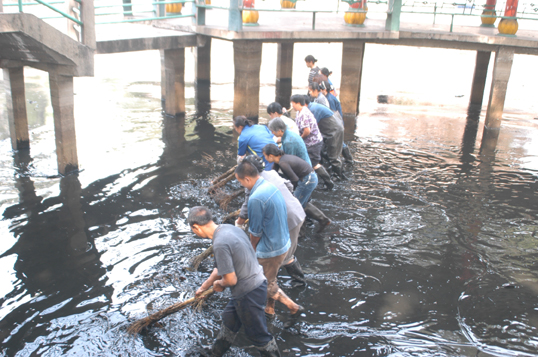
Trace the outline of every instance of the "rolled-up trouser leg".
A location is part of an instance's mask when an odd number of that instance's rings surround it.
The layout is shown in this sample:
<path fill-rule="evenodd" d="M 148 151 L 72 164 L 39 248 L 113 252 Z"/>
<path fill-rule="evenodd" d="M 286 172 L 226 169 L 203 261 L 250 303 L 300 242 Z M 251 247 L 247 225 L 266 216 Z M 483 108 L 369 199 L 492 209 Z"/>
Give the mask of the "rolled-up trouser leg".
<path fill-rule="evenodd" d="M 290 237 L 291 245 L 282 263 L 282 265 L 287 265 L 290 260 L 294 257 L 295 252 L 297 248 L 299 234 L 302 226 L 304 223 L 304 219 L 303 222 L 299 224 L 294 228 L 289 231 Z"/>
<path fill-rule="evenodd" d="M 287 252 L 283 254 L 275 257 L 267 258 L 258 258 L 258 263 L 262 266 L 264 274 L 267 280 L 267 298 L 274 298 L 277 294 L 279 290 L 279 286 L 277 284 L 277 275 L 280 268 L 287 254 Z"/>

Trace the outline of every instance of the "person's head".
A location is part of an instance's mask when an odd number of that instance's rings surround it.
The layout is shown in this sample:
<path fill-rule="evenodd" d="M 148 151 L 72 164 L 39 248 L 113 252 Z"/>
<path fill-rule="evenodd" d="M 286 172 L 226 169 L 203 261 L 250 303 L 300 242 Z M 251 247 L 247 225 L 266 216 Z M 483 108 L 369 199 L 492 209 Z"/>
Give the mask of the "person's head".
<path fill-rule="evenodd" d="M 197 206 L 190 209 L 187 219 L 189 225 L 192 231 L 198 236 L 202 238 L 212 238 L 216 225 L 212 219 L 212 215 L 208 208 L 203 206 Z"/>
<path fill-rule="evenodd" d="M 300 111 L 305 105 L 305 99 L 303 95 L 299 95 L 297 94 L 291 96 L 290 101 L 292 106 L 296 111 Z"/>
<path fill-rule="evenodd" d="M 268 162 L 272 163 L 274 162 L 278 163 L 280 161 L 280 157 L 285 153 L 274 144 L 267 144 L 262 150 L 265 158 Z"/>
<path fill-rule="evenodd" d="M 329 82 L 328 81 L 324 81 L 320 83 L 320 89 L 322 93 L 326 96 L 330 92 L 331 88 L 331 86 Z"/>
<path fill-rule="evenodd" d="M 327 77 L 329 77 L 332 73 L 332 71 L 329 71 L 329 69 L 325 67 L 321 69 L 320 72 Z"/>
<path fill-rule="evenodd" d="M 321 90 L 321 88 L 320 84 L 316 82 L 313 82 L 309 84 L 309 92 L 312 97 L 317 98 Z"/>
<path fill-rule="evenodd" d="M 262 158 L 258 156 L 254 155 L 248 155 L 242 160 L 251 164 L 256 168 L 259 173 L 261 173 L 263 172 L 265 168 L 265 164 Z"/>
<path fill-rule="evenodd" d="M 318 60 L 313 57 L 315 56 L 309 55 L 305 57 L 306 66 L 309 68 L 313 68 L 315 66 L 315 62 Z"/>
<path fill-rule="evenodd" d="M 252 189 L 259 177 L 259 173 L 255 165 L 254 165 L 247 160 L 243 160 L 237 167 L 235 171 L 235 176 L 242 186 L 248 189 Z"/>
<path fill-rule="evenodd" d="M 238 116 L 234 118 L 233 123 L 235 130 L 240 134 L 245 126 L 252 126 L 253 124 L 253 122 L 248 119 L 244 116 Z"/>
<path fill-rule="evenodd" d="M 308 95 L 306 95 L 304 96 L 305 106 L 307 106 L 313 101 L 311 97 Z"/>
<path fill-rule="evenodd" d="M 279 117 L 283 114 L 282 106 L 281 104 L 277 102 L 272 102 L 274 103 L 270 103 L 267 108 L 267 112 L 269 115 L 271 119 L 273 119 Z"/>
<path fill-rule="evenodd" d="M 282 137 L 286 131 L 287 130 L 287 126 L 285 122 L 279 117 L 272 120 L 268 123 L 268 127 L 271 132 L 277 137 Z"/>

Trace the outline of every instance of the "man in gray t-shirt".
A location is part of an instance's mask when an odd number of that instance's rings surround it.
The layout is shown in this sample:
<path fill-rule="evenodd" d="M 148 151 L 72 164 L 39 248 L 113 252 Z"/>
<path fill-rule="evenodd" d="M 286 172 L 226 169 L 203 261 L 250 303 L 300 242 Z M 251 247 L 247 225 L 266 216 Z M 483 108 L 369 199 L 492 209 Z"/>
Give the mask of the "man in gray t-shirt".
<path fill-rule="evenodd" d="M 258 263 L 254 250 L 245 232 L 239 228 L 229 225 L 217 225 L 213 222 L 210 211 L 205 207 L 198 206 L 191 209 L 188 218 L 188 222 L 193 232 L 199 237 L 212 239 L 216 266 L 210 276 L 195 293 L 197 297 L 212 286 L 215 291 L 222 292 L 226 287 L 230 287 L 232 297 L 226 306 L 222 314 L 222 327 L 211 349 L 211 356 L 222 356 L 229 349 L 242 325 L 247 336 L 263 356 L 281 357 L 275 340 L 268 331 L 264 312 L 267 293 L 267 283 L 262 268 Z"/>

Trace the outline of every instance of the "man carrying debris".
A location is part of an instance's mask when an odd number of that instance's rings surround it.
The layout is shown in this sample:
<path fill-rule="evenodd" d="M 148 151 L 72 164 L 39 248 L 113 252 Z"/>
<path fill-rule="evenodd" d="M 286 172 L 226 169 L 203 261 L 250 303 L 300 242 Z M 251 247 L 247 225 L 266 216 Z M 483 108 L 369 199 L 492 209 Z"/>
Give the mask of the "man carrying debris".
<path fill-rule="evenodd" d="M 222 327 L 208 355 L 214 357 L 223 356 L 232 344 L 239 329 L 244 325 L 244 329 L 247 336 L 259 351 L 262 356 L 281 357 L 275 340 L 268 331 L 264 309 L 266 304 L 267 290 L 267 281 L 264 276 L 262 267 L 258 264 L 254 250 L 248 237 L 240 228 L 228 224 L 217 225 L 213 222 L 211 212 L 205 207 L 198 206 L 191 209 L 188 216 L 188 222 L 193 232 L 199 237 L 212 239 L 216 266 L 210 276 L 196 292 L 196 298 L 212 286 L 215 291 L 222 292 L 226 287 L 230 287 L 232 297 L 226 306 L 222 314 Z"/>

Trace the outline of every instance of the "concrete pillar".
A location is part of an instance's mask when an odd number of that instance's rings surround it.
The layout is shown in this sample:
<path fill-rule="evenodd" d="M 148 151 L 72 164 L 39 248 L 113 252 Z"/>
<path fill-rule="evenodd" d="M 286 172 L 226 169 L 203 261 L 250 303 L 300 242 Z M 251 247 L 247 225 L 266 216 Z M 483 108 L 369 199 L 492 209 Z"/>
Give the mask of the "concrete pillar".
<path fill-rule="evenodd" d="M 195 67 L 195 104 L 197 113 L 202 115 L 208 112 L 211 107 L 210 105 L 211 69 L 211 38 L 208 37 L 204 47 L 194 47 Z"/>
<path fill-rule="evenodd" d="M 0 0 L 0 13 L 4 12 L 3 11 L 3 0 Z"/>
<path fill-rule="evenodd" d="M 481 151 L 487 148 L 490 150 L 496 146 L 501 124 L 508 81 L 509 80 L 514 54 L 514 48 L 502 46 L 496 50 L 490 94 L 486 116 L 482 142 Z"/>
<path fill-rule="evenodd" d="M 49 77 L 51 97 L 51 102 L 53 110 L 58 168 L 59 173 L 63 175 L 78 170 L 78 162 L 76 142 L 76 136 L 74 116 L 74 104 L 73 77 L 69 76 L 63 76 L 53 72 L 49 72 Z"/>
<path fill-rule="evenodd" d="M 477 51 L 476 61 L 471 92 L 470 101 L 471 105 L 481 106 L 483 101 L 484 92 L 486 81 L 488 68 L 491 55 L 491 52 L 485 51 Z"/>
<path fill-rule="evenodd" d="M 255 122 L 258 122 L 259 110 L 260 71 L 261 64 L 262 46 L 262 41 L 237 40 L 233 42 L 234 54 L 234 67 L 235 71 L 234 86 L 234 95 L 233 116 L 243 115 Z"/>
<path fill-rule="evenodd" d="M 340 99 L 344 120 L 346 141 L 353 137 L 356 125 L 356 120 L 359 110 L 362 71 L 365 46 L 365 42 L 353 40 L 343 42 L 342 65 L 342 76 L 340 88 Z"/>
<path fill-rule="evenodd" d="M 400 23 L 400 17 L 402 4 L 402 0 L 388 0 L 388 8 L 386 22 L 385 26 L 385 30 L 390 31 L 399 31 Z"/>
<path fill-rule="evenodd" d="M 81 10 L 81 21 L 83 22 L 82 33 L 82 38 L 81 42 L 85 45 L 93 49 L 96 49 L 95 19 L 95 14 L 94 1 L 82 1 L 80 6 Z"/>
<path fill-rule="evenodd" d="M 29 137 L 24 81 L 24 70 L 23 67 L 3 69 L 4 76 L 4 80 L 6 83 L 6 100 L 8 107 L 7 109 L 12 146 L 13 150 L 17 150 L 24 149 L 29 147 Z"/>
<path fill-rule="evenodd" d="M 279 43 L 277 51 L 277 66 L 275 100 L 277 102 L 288 109 L 290 108 L 290 99 L 292 92 L 292 80 L 293 58 L 294 43 Z"/>
<path fill-rule="evenodd" d="M 184 80 L 185 62 L 185 52 L 184 48 L 179 49 L 164 50 L 164 83 L 161 83 L 165 90 L 165 105 L 164 110 L 166 114 L 174 116 L 185 113 L 185 84 Z"/>

